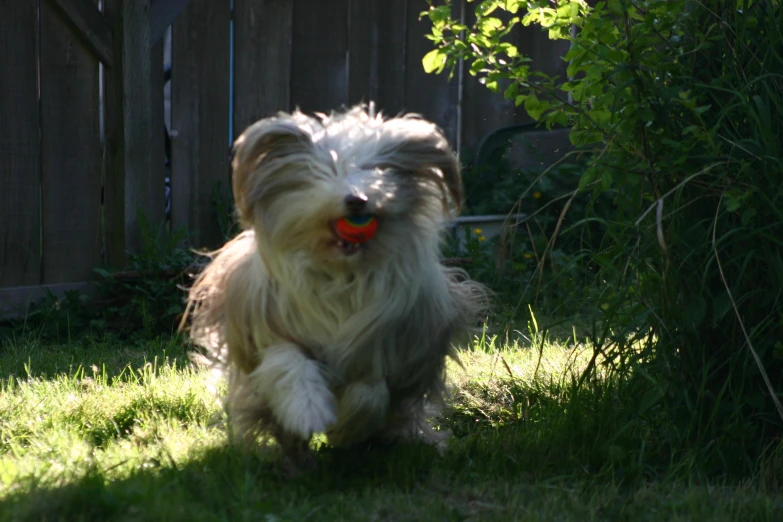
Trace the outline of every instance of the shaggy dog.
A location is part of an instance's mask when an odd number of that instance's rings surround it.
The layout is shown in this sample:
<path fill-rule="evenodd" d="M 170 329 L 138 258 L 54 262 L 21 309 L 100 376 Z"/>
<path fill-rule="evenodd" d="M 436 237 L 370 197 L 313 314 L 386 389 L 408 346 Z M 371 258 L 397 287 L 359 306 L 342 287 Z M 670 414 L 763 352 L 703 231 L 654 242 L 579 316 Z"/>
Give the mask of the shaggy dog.
<path fill-rule="evenodd" d="M 324 432 L 330 445 L 344 447 L 370 440 L 413 438 L 436 442 L 442 437 L 425 423 L 425 404 L 442 398 L 446 358 L 455 355 L 451 343 L 459 329 L 476 322 L 486 298 L 483 287 L 467 280 L 461 270 L 443 267 L 438 254 L 443 226 L 460 209 L 462 187 L 458 161 L 438 127 L 414 115 L 386 119 L 363 106 L 314 118 L 297 111 L 257 121 L 234 144 L 232 187 L 239 220 L 245 231 L 221 248 L 190 289 L 191 337 L 229 380 L 225 408 L 234 434 L 248 442 L 263 434 L 275 437 L 286 455 L 296 461 L 306 454 L 311 435 Z M 375 217 L 378 226 L 376 235 L 367 243 L 352 243 L 339 238 L 334 224 L 344 216 Z"/>

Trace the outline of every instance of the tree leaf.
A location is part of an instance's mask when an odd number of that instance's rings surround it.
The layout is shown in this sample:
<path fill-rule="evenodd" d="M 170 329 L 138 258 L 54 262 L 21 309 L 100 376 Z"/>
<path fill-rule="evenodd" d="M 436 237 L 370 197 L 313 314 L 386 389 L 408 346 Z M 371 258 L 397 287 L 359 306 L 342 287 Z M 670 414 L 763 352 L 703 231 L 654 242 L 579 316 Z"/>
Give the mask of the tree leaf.
<path fill-rule="evenodd" d="M 435 72 L 439 74 L 445 68 L 447 57 L 446 53 L 439 49 L 434 49 L 426 54 L 422 59 L 422 64 L 426 73 L 430 73 Z"/>

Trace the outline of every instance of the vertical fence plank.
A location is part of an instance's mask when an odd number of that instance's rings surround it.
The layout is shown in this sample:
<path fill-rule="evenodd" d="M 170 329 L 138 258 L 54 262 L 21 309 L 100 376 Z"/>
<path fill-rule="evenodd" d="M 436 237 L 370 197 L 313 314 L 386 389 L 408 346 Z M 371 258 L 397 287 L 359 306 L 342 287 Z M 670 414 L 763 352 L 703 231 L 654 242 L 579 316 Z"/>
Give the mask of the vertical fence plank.
<path fill-rule="evenodd" d="M 156 146 L 162 139 L 160 129 L 153 129 L 152 88 L 149 39 L 150 11 L 149 2 L 129 2 L 121 0 L 104 0 L 104 12 L 112 28 L 115 62 L 114 67 L 106 70 L 105 83 L 105 137 L 106 151 L 104 193 L 107 262 L 115 266 L 123 266 L 125 252 L 141 252 L 144 240 L 139 220 L 143 219 L 155 233 L 164 223 L 164 193 L 163 168 L 156 156 Z"/>
<path fill-rule="evenodd" d="M 466 66 L 462 80 L 463 98 L 461 128 L 461 155 L 468 160 L 474 159 L 477 147 L 486 135 L 497 129 L 517 123 L 532 122 L 521 107 L 517 109 L 513 100 L 509 101 L 504 98 L 503 92 L 508 84 L 503 83 L 499 92 L 492 92 L 479 82 L 479 78 L 470 74 Z M 466 4 L 464 16 L 466 25 L 470 26 L 475 23 L 475 4 Z M 502 11 L 496 11 L 493 15 L 506 22 L 512 17 L 509 13 Z M 524 53 L 525 41 L 517 37 L 512 40 L 514 44 L 523 47 L 519 50 Z M 519 34 L 518 27 L 513 34 Z"/>
<path fill-rule="evenodd" d="M 293 0 L 235 0 L 234 9 L 234 47 L 235 51 L 234 70 L 234 136 L 238 137 L 247 127 L 259 119 L 273 115 L 280 111 L 288 111 L 290 107 L 291 39 Z"/>
<path fill-rule="evenodd" d="M 534 24 L 526 27 L 522 26 L 515 30 L 515 44 L 521 53 L 531 58 L 531 68 L 565 80 L 568 63 L 562 58 L 570 48 L 570 42 L 566 40 L 553 40 L 549 39 L 547 30 Z"/>
<path fill-rule="evenodd" d="M 218 247 L 224 238 L 220 223 L 230 219 L 230 215 L 219 215 L 218 212 L 229 214 L 231 206 L 215 207 L 215 197 L 228 198 L 230 178 L 228 158 L 229 111 L 230 0 L 192 0 L 175 21 L 172 33 L 172 227 L 186 227 L 194 247 Z"/>
<path fill-rule="evenodd" d="M 432 24 L 427 18 L 419 20 L 419 14 L 428 8 L 426 0 L 407 0 L 407 39 L 405 81 L 405 110 L 421 114 L 441 127 L 454 148 L 458 147 L 459 125 L 459 77 L 449 81 L 447 74 L 436 75 L 425 73 L 422 63 L 423 56 L 432 49 L 432 42 L 424 37 L 430 32 Z M 461 2 L 454 2 L 455 18 L 460 16 Z"/>
<path fill-rule="evenodd" d="M 549 131 L 543 128 L 510 139 L 510 145 L 504 157 L 510 164 L 520 168 L 547 168 L 573 148 L 569 139 L 569 131 L 565 129 L 554 129 Z M 565 80 L 568 63 L 563 58 L 570 46 L 570 42 L 563 40 L 549 40 L 548 31 L 534 25 L 526 27 L 519 27 L 514 34 L 514 43 L 521 53 L 531 58 L 531 69 Z M 533 122 L 522 107 L 517 107 L 515 114 L 515 122 Z"/>
<path fill-rule="evenodd" d="M 150 60 L 151 132 L 151 139 L 150 158 L 151 162 L 150 175 L 151 188 L 153 189 L 152 200 L 155 204 L 155 224 L 162 225 L 165 220 L 165 179 L 166 175 L 165 154 L 164 86 L 164 48 L 165 38 L 160 38 L 150 51 Z"/>
<path fill-rule="evenodd" d="M 390 2 L 386 0 L 352 0 L 350 7 L 349 56 L 349 68 L 348 91 L 349 104 L 372 101 L 376 102 L 376 108 L 389 116 L 394 116 L 403 110 L 405 84 L 406 2 Z"/>
<path fill-rule="evenodd" d="M 349 0 L 334 0 L 327 2 L 320 0 L 294 0 L 294 14 L 292 24 L 292 55 L 290 97 L 292 108 L 297 106 L 307 112 L 319 111 L 327 113 L 348 103 L 348 72 L 347 63 Z"/>
<path fill-rule="evenodd" d="M 125 229 L 125 167 L 123 84 L 123 33 L 122 0 L 103 0 L 103 12 L 111 27 L 113 36 L 112 41 L 114 62 L 114 67 L 104 69 L 104 116 L 103 161 L 104 177 L 103 181 L 105 256 L 107 264 L 118 268 L 125 265 L 126 244 Z"/>
<path fill-rule="evenodd" d="M 39 199 L 40 183 L 39 164 L 40 158 L 36 39 L 37 29 L 37 2 L 0 2 L 0 71 L 4 71 L 0 79 L 0 177 L 0 284 L 0 288 L 40 283 L 40 258 Z"/>
<path fill-rule="evenodd" d="M 40 37 L 41 105 L 43 126 L 41 135 L 43 282 L 49 284 L 89 280 L 93 269 L 101 260 L 101 234 L 100 227 L 101 181 L 98 76 L 98 60 L 81 44 L 79 39 L 47 2 L 41 2 L 40 9 L 41 33 Z"/>
<path fill-rule="evenodd" d="M 497 129 L 517 123 L 532 122 L 533 120 L 527 116 L 521 108 L 516 108 L 514 102 L 505 99 L 502 92 L 503 88 L 497 93 L 491 91 L 478 81 L 477 77 L 472 76 L 465 70 L 463 78 L 463 96 L 461 130 L 461 154 L 466 161 L 472 160 L 482 139 L 488 134 Z"/>
<path fill-rule="evenodd" d="M 514 103 L 504 98 L 503 91 L 508 84 L 502 85 L 500 92 L 494 93 L 478 82 L 478 78 L 470 75 L 466 69 L 463 79 L 463 95 L 461 128 L 462 134 L 461 145 L 463 156 L 472 159 L 481 140 L 488 134 L 503 127 L 521 123 L 531 123 L 535 121 L 520 107 L 516 107 Z M 546 32 L 535 26 L 517 26 L 510 35 L 510 42 L 517 46 L 519 52 L 531 58 L 531 69 L 564 78 L 567 65 L 562 58 L 569 48 L 569 42 L 560 40 L 550 40 Z M 468 26 L 475 22 L 475 13 L 473 4 L 468 4 L 465 15 Z M 508 13 L 499 13 L 499 17 L 507 19 L 511 17 Z"/>
<path fill-rule="evenodd" d="M 153 232 L 158 231 L 164 221 L 165 199 L 162 165 L 153 163 L 155 144 L 161 141 L 161 130 L 153 128 L 151 81 L 152 68 L 149 43 L 150 17 L 150 5 L 149 1 L 135 2 L 124 1 L 122 6 L 123 125 L 124 129 L 125 197 L 125 242 L 127 250 L 136 253 L 142 251 L 144 239 L 141 227 L 142 220 L 146 221 Z"/>

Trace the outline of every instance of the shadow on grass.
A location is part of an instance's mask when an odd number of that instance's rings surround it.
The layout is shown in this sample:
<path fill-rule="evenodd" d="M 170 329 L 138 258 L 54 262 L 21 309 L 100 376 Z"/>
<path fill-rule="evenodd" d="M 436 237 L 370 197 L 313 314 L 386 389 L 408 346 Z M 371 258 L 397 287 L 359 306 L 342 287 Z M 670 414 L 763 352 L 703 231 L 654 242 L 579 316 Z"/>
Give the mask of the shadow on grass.
<path fill-rule="evenodd" d="M 13 520 L 511 520 L 519 518 L 521 513 L 543 513 L 539 520 L 576 521 L 613 519 L 620 520 L 658 520 L 703 513 L 699 520 L 780 520 L 783 505 L 778 494 L 766 498 L 763 491 L 752 488 L 713 492 L 700 486 L 694 491 L 676 484 L 695 484 L 706 477 L 687 473 L 673 475 L 672 460 L 654 439 L 626 425 L 627 413 L 619 412 L 628 397 L 582 389 L 552 395 L 509 385 L 509 399 L 492 412 L 466 406 L 450 413 L 448 425 L 456 434 L 443 457 L 431 446 L 412 443 L 344 450 L 322 447 L 315 453 L 319 468 L 290 479 L 283 473 L 278 454 L 245 453 L 225 443 L 225 438 L 189 450 L 188 458 L 174 459 L 165 445 L 151 457 L 103 469 L 94 464 L 87 470 L 37 470 L 37 478 L 4 485 L 9 490 L 0 506 L 0 521 Z M 651 481 L 661 484 L 637 500 L 633 491 Z M 740 518 L 733 516 L 750 508 L 754 514 Z M 131 445 L 145 442 L 129 440 Z"/>
<path fill-rule="evenodd" d="M 531 409 L 522 419 L 511 413 L 515 409 L 511 403 L 488 418 L 468 409 L 450 413 L 448 426 L 457 433 L 442 457 L 434 447 L 415 442 L 344 450 L 321 446 L 316 453 L 319 468 L 294 478 L 285 477 L 278 454 L 246 453 L 227 445 L 224 438 L 214 446 L 191 450 L 189 457 L 176 463 L 164 447 L 154 458 L 113 469 L 98 468 L 46 477 L 46 484 L 34 480 L 22 481 L 0 506 L 0 520 L 433 520 L 464 520 L 472 517 L 476 509 L 484 509 L 488 497 L 494 498 L 493 509 L 504 510 L 505 501 L 524 503 L 540 501 L 541 484 L 559 490 L 557 502 L 574 502 L 577 510 L 585 509 L 572 499 L 572 485 L 601 476 L 603 453 L 594 447 L 595 427 L 583 422 L 573 425 L 564 421 L 560 405 L 543 397 L 535 398 L 521 389 L 515 389 L 516 401 L 527 396 L 541 403 L 541 410 Z M 587 433 L 577 434 L 580 425 Z"/>
<path fill-rule="evenodd" d="M 186 462 L 149 462 L 139 465 L 121 478 L 111 479 L 112 470 L 92 469 L 62 486 L 38 487 L 33 484 L 19 484 L 19 491 L 0 504 L 0 520 L 190 520 L 330 521 L 335 520 L 549 520 L 561 522 L 583 522 L 589 520 L 732 520 L 765 521 L 780 520 L 783 507 L 779 494 L 744 485 L 704 486 L 691 482 L 662 481 L 650 484 L 621 485 L 609 476 L 591 476 L 561 467 L 546 466 L 543 458 L 559 458 L 553 454 L 528 461 L 518 454 L 512 457 L 515 436 L 524 436 L 524 431 L 513 430 L 476 446 L 457 444 L 461 447 L 441 458 L 433 448 L 416 444 L 347 451 L 325 449 L 318 452 L 319 470 L 290 479 L 276 471 L 275 461 L 222 446 L 201 450 Z M 544 464 L 545 472 L 531 478 L 537 464 Z M 511 444 L 498 447 L 489 443 L 503 439 Z M 503 469 L 497 465 L 500 458 L 509 463 Z"/>
<path fill-rule="evenodd" d="M 20 484 L 21 492 L 9 495 L 0 506 L 0 520 L 240 520 L 244 519 L 263 520 L 265 514 L 286 513 L 285 519 L 301 520 L 317 512 L 329 513 L 328 519 L 339 519 L 349 515 L 356 500 L 381 490 L 404 494 L 420 488 L 438 468 L 439 455 L 434 448 L 420 444 L 403 444 L 385 448 L 365 448 L 353 450 L 320 449 L 317 453 L 318 469 L 291 479 L 281 471 L 280 460 L 276 454 L 265 455 L 249 454 L 228 446 L 213 447 L 198 453 L 185 463 L 165 462 L 144 462 L 122 478 L 111 480 L 111 470 L 100 470 L 94 467 L 60 488 Z"/>

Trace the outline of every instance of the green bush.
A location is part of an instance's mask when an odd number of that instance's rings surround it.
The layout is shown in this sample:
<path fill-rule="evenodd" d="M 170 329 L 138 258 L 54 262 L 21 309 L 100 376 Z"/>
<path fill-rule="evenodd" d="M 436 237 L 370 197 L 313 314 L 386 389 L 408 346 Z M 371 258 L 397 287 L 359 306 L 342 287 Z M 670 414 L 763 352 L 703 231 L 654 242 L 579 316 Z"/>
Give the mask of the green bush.
<path fill-rule="evenodd" d="M 504 329 L 530 320 L 526 313 L 531 305 L 550 319 L 586 312 L 585 307 L 598 292 L 590 283 L 594 268 L 584 245 L 600 235 L 601 227 L 594 223 L 585 224 L 582 216 L 591 208 L 594 217 L 611 218 L 614 207 L 612 199 L 607 193 L 594 196 L 587 192 L 575 192 L 589 160 L 589 153 L 574 151 L 561 158 L 556 164 L 543 167 L 513 168 L 500 150 L 479 160 L 467 161 L 464 176 L 466 199 L 463 215 L 523 214 L 522 222 L 506 228 L 503 237 L 487 239 L 478 231 L 466 230 L 462 250 L 455 244 L 448 244 L 446 257 L 459 257 L 463 254 L 471 260 L 466 268 L 472 278 L 486 284 L 493 292 L 493 324 Z M 502 129 L 502 142 L 507 143 L 515 128 Z"/>
<path fill-rule="evenodd" d="M 102 278 L 96 284 L 99 296 L 95 303 L 90 324 L 92 328 L 113 333 L 121 337 L 141 340 L 177 335 L 179 324 L 185 309 L 186 295 L 185 291 L 198 267 L 198 255 L 193 251 L 184 247 L 187 237 L 186 231 L 182 229 L 170 233 L 164 230 L 155 231 L 142 219 L 143 250 L 137 254 L 129 254 L 126 266 L 121 272 L 99 268 L 94 271 Z"/>
<path fill-rule="evenodd" d="M 424 13 L 433 23 L 430 37 L 435 47 L 422 61 L 428 72 L 452 70 L 460 61 L 490 89 L 503 92 L 544 126 L 569 126 L 572 144 L 592 152 L 572 197 L 590 196 L 586 205 L 565 210 L 574 215 L 567 233 L 580 238 L 577 255 L 589 290 L 570 297 L 584 301 L 581 310 L 594 312 L 593 344 L 606 369 L 647 383 L 650 393 L 640 395 L 639 413 L 666 419 L 670 431 L 664 442 L 674 455 L 684 447 L 701 447 L 716 471 L 748 471 L 768 445 L 779 440 L 783 425 L 778 396 L 783 386 L 783 305 L 783 36 L 783 7 L 775 0 L 696 2 L 692 1 L 614 0 L 593 5 L 577 0 L 540 1 L 492 0 L 475 3 L 476 23 L 468 27 L 452 17 L 450 4 L 433 5 Z M 567 79 L 544 76 L 511 41 L 515 28 L 536 23 L 552 37 L 570 40 Z M 552 233 L 548 248 L 557 242 L 562 229 Z M 544 262 L 537 269 L 550 270 Z"/>
<path fill-rule="evenodd" d="M 171 232 L 152 229 L 143 217 L 139 220 L 143 241 L 143 249 L 137 254 L 129 254 L 126 265 L 120 271 L 103 267 L 93 270 L 98 278 L 93 282 L 96 291 L 90 296 L 77 291 L 66 292 L 62 299 L 50 293 L 45 300 L 32 304 L 24 318 L 0 322 L 0 341 L 4 337 L 22 337 L 29 335 L 44 341 L 63 342 L 87 337 L 100 338 L 113 338 L 130 341 L 141 341 L 177 335 L 179 323 L 185 308 L 185 287 L 189 286 L 193 273 L 198 270 L 199 255 L 183 246 L 187 237 L 185 230 Z"/>

